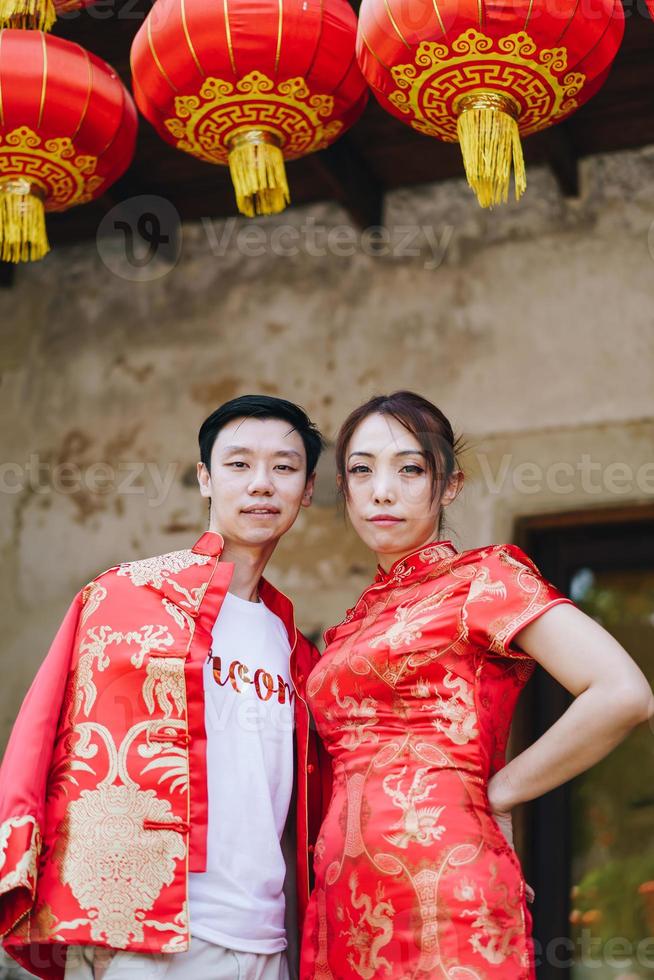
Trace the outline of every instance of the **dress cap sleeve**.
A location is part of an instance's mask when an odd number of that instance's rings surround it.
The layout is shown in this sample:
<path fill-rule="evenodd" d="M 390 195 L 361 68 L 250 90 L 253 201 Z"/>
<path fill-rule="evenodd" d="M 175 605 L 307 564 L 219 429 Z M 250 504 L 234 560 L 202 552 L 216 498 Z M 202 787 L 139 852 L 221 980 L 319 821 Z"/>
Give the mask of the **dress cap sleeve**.
<path fill-rule="evenodd" d="M 512 640 L 519 631 L 555 605 L 573 602 L 543 576 L 529 556 L 515 544 L 498 545 L 484 554 L 477 565 L 463 609 L 463 619 L 471 642 L 493 654 L 519 659 L 533 659 Z"/>

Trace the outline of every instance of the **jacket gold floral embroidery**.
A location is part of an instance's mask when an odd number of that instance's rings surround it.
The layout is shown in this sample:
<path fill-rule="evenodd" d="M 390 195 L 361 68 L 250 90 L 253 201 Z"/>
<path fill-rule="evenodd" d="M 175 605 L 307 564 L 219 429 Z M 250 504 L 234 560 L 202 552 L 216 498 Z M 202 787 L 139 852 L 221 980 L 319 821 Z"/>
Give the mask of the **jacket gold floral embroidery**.
<path fill-rule="evenodd" d="M 67 945 L 94 944 L 146 952 L 174 952 L 188 949 L 187 874 L 205 870 L 207 822 L 206 751 L 202 666 L 211 650 L 211 631 L 231 579 L 233 565 L 219 561 L 223 543 L 221 536 L 207 531 L 192 548 L 117 566 L 96 577 L 77 594 L 20 710 L 0 772 L 0 930 L 6 950 L 31 973 L 52 980 L 63 978 Z M 291 675 L 295 689 L 297 772 L 297 886 L 300 923 L 308 900 L 310 855 L 330 789 L 329 772 L 321 764 L 321 753 L 304 698 L 306 678 L 318 658 L 317 650 L 296 630 L 290 601 L 263 579 L 259 590 L 264 601 L 285 623 L 292 649 Z"/>

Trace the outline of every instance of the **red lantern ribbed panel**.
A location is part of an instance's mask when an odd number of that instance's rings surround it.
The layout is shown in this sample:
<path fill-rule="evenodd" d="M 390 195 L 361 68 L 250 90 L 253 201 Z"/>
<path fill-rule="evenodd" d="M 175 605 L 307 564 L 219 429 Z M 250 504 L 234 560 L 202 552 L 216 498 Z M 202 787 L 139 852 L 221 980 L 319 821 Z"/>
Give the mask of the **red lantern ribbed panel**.
<path fill-rule="evenodd" d="M 491 177 L 470 174 L 487 159 L 500 159 L 498 184 L 482 203 L 497 203 L 496 191 L 503 200 L 510 169 L 510 153 L 521 164 L 518 135 L 526 135 L 563 120 L 591 97 L 604 81 L 621 42 L 624 30 L 624 15 L 621 0 L 594 0 L 592 9 L 576 0 L 518 0 L 512 3 L 491 0 L 362 0 L 357 39 L 357 59 L 380 104 L 390 113 L 425 134 L 449 141 L 461 141 L 470 183 Z"/>
<path fill-rule="evenodd" d="M 356 17 L 346 0 L 223 0 L 208 5 L 204 0 L 158 0 L 134 39 L 132 50 L 133 89 L 138 107 L 165 141 L 208 162 L 230 165 L 242 213 L 281 211 L 287 200 L 287 188 L 279 170 L 283 159 L 293 159 L 328 146 L 362 114 L 368 91 L 355 56 Z M 247 169 L 257 190 L 239 190 L 240 181 L 248 182 Z M 243 151 L 243 159 L 236 166 L 233 158 Z M 282 182 L 286 191 L 280 198 L 278 191 Z"/>
<path fill-rule="evenodd" d="M 71 177 L 71 183 L 50 181 L 45 166 L 37 179 L 44 189 L 46 210 L 60 210 L 92 199 L 103 193 L 128 167 L 133 156 L 137 127 L 136 109 L 129 94 L 113 69 L 77 44 L 41 32 L 6 29 L 0 32 L 0 181 L 21 174 L 24 164 L 12 149 L 12 133 L 19 128 L 32 131 L 36 142 L 32 154 L 25 148 L 26 160 L 31 154 L 33 167 L 40 161 L 53 166 L 59 152 Z M 48 140 L 64 141 L 59 151 L 47 151 L 44 147 Z"/>
<path fill-rule="evenodd" d="M 132 100 L 113 68 L 78 45 L 42 32 L 6 29 L 0 32 L 0 227 L 2 243 L 13 257 L 14 247 L 7 246 L 8 236 L 15 235 L 14 246 L 32 239 L 18 234 L 10 212 L 18 214 L 16 196 L 36 200 L 45 211 L 62 211 L 100 196 L 128 167 L 133 157 L 137 128 L 137 112 Z"/>
<path fill-rule="evenodd" d="M 282 22 L 283 42 L 280 46 L 277 70 L 280 77 L 290 77 L 297 75 L 307 78 L 315 58 L 319 43 L 322 29 L 321 0 L 288 0 L 283 5 L 284 17 Z"/>
<path fill-rule="evenodd" d="M 477 2 L 425 4 L 416 0 L 363 0 L 360 11 L 357 50 L 359 64 L 385 109 L 402 120 L 411 123 L 406 112 L 387 99 L 398 87 L 392 73 L 397 66 L 413 62 L 420 42 L 439 42 L 447 47 L 471 29 L 474 34 L 500 40 L 511 35 L 521 35 L 531 38 L 537 51 L 562 49 L 564 60 L 553 73 L 555 77 L 574 72 L 585 75 L 580 89 L 557 121 L 571 113 L 590 97 L 590 87 L 595 79 L 609 69 L 621 42 L 624 30 L 624 15 L 621 0 L 600 0 L 593 6 L 593 18 L 583 15 L 584 6 L 570 0 L 553 7 L 542 0 L 507 5 L 478 0 L 483 6 L 483 17 L 479 17 Z M 470 88 L 475 85 L 474 71 L 475 53 L 473 49 L 466 58 L 470 69 Z M 542 118 L 540 129 L 550 124 L 549 118 Z M 503 60 L 498 50 L 497 64 Z M 511 92 L 520 99 L 519 91 Z M 410 16 L 415 7 L 416 16 Z"/>

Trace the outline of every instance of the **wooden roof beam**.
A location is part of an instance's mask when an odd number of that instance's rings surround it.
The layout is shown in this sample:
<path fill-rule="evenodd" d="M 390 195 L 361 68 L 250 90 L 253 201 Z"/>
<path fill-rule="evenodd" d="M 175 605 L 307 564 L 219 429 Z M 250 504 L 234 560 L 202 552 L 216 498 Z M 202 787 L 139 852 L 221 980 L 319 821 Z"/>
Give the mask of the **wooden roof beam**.
<path fill-rule="evenodd" d="M 383 202 L 383 187 L 349 138 L 345 135 L 326 149 L 309 157 L 315 166 L 317 172 L 330 186 L 333 196 L 348 212 L 356 225 L 363 229 L 382 224 Z"/>
<path fill-rule="evenodd" d="M 578 156 L 570 127 L 563 122 L 547 130 L 548 144 L 548 155 L 549 165 L 564 197 L 578 197 L 580 192 L 579 181 Z"/>
<path fill-rule="evenodd" d="M 15 263 L 0 261 L 0 289 L 8 289 L 13 287 L 15 280 Z"/>

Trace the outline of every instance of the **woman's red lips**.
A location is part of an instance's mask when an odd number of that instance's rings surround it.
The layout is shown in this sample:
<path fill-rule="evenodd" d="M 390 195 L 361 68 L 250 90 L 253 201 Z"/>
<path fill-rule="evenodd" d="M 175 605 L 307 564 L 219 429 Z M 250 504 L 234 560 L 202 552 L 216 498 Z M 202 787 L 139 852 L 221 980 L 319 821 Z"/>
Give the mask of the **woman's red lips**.
<path fill-rule="evenodd" d="M 375 515 L 368 520 L 372 522 L 387 523 L 400 523 L 403 519 L 393 515 L 383 514 L 381 515 Z"/>

